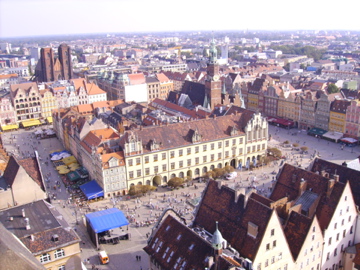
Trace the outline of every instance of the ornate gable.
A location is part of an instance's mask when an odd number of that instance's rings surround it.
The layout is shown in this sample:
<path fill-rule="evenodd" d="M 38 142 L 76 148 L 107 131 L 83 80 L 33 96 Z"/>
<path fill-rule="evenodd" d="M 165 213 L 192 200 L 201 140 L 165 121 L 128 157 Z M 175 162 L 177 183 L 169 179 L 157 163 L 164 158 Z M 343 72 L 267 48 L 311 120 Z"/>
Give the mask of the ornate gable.
<path fill-rule="evenodd" d="M 201 142 L 203 136 L 199 134 L 199 132 L 197 128 L 193 131 L 193 133 L 191 138 L 191 142 L 193 143 L 197 143 Z"/>

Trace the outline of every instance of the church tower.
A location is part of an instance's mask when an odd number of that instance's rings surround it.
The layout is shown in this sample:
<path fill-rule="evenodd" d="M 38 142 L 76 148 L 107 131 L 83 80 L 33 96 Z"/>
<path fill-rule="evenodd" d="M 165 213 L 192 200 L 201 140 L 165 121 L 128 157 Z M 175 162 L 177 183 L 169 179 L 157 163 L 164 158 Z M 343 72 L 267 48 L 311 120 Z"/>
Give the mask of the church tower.
<path fill-rule="evenodd" d="M 215 264 L 214 269 L 218 269 L 219 263 L 219 256 L 223 255 L 222 254 L 224 240 L 222 236 L 222 235 L 218 229 L 218 223 L 216 220 L 216 229 L 212 237 L 211 242 L 214 252 L 214 262 Z"/>
<path fill-rule="evenodd" d="M 61 73 L 62 79 L 67 80 L 72 79 L 73 77 L 72 63 L 71 56 L 71 50 L 69 46 L 65 44 L 61 44 L 58 48 L 58 55 L 61 65 Z"/>
<path fill-rule="evenodd" d="M 209 58 L 209 62 L 207 66 L 207 77 L 205 81 L 205 92 L 210 108 L 210 109 L 214 109 L 216 104 L 221 104 L 221 83 L 219 73 L 219 66 L 217 62 L 217 51 L 214 38 L 213 37 L 210 46 Z"/>

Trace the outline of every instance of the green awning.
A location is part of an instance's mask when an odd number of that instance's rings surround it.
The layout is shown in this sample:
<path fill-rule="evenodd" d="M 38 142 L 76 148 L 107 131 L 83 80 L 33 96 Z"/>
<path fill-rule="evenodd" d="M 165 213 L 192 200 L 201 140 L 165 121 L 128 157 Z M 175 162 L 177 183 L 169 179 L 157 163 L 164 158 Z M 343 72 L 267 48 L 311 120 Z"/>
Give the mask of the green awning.
<path fill-rule="evenodd" d="M 327 134 L 327 131 L 320 128 L 314 128 L 310 129 L 307 133 L 309 135 L 316 135 L 321 136 L 325 134 L 326 132 Z"/>
<path fill-rule="evenodd" d="M 71 182 L 72 180 L 72 182 L 77 180 L 80 179 L 80 175 L 75 171 L 71 171 L 73 172 L 67 173 L 67 177 Z"/>

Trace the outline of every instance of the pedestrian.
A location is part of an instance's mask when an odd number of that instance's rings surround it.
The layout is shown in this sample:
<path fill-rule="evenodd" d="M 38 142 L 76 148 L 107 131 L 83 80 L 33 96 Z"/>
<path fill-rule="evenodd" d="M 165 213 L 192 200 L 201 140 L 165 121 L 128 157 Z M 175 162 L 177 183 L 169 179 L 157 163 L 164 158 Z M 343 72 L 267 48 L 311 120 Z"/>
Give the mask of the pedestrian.
<path fill-rule="evenodd" d="M 140 260 L 138 259 L 138 255 L 136 255 L 136 261 Z"/>
<path fill-rule="evenodd" d="M 139 256 L 139 261 L 141 261 L 141 256 Z"/>

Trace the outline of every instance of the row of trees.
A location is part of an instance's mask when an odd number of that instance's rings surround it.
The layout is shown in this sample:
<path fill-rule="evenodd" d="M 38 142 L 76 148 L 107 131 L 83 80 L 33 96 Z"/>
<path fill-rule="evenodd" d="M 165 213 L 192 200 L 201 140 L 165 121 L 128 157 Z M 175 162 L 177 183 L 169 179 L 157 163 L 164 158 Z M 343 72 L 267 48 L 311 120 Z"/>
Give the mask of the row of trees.
<path fill-rule="evenodd" d="M 283 54 L 305 55 L 310 58 L 312 58 L 316 61 L 320 60 L 326 52 L 326 49 L 319 49 L 313 46 L 305 45 L 307 46 L 302 46 L 300 43 L 293 45 L 281 45 L 271 46 L 270 48 L 274 50 L 281 50 Z"/>

